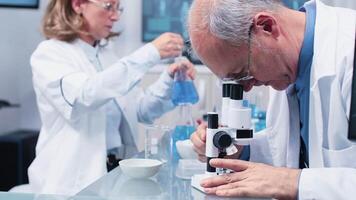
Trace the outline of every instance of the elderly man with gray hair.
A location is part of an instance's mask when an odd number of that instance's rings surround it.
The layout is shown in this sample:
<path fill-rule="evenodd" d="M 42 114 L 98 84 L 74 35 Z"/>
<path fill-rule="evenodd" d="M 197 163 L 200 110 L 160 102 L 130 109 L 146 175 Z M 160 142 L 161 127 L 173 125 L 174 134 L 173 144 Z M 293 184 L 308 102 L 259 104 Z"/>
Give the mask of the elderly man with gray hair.
<path fill-rule="evenodd" d="M 264 197 L 282 199 L 354 199 L 356 195 L 356 143 L 348 138 L 348 130 L 354 63 L 356 15 L 352 10 L 327 6 L 318 0 L 308 2 L 298 11 L 289 9 L 276 0 L 195 0 L 189 14 L 189 32 L 193 48 L 204 63 L 220 78 L 228 78 L 240 81 L 248 92 L 253 86 L 266 85 L 271 86 L 269 106 L 267 112 L 267 127 L 265 131 L 256 134 L 256 139 L 251 143 L 250 162 L 236 159 L 213 159 L 209 161 L 212 166 L 232 169 L 236 172 L 226 175 L 209 178 L 200 182 L 206 192 L 220 196 L 253 197 Z M 200 125 L 191 138 L 196 150 L 202 160 L 205 156 L 206 125 Z"/>

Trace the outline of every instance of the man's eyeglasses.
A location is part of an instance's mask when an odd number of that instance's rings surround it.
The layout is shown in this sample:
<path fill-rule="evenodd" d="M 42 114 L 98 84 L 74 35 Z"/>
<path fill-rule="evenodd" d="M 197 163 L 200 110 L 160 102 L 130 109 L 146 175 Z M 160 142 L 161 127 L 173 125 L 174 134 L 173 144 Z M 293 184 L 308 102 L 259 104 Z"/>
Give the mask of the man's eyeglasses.
<path fill-rule="evenodd" d="M 251 36 L 252 32 L 253 24 L 252 24 L 249 29 L 248 36 L 248 57 L 246 71 L 241 73 L 237 73 L 229 74 L 228 77 L 222 79 L 225 81 L 233 81 L 238 82 L 250 80 L 254 78 L 250 73 L 249 68 L 250 70 L 251 56 Z"/>
<path fill-rule="evenodd" d="M 114 3 L 110 2 L 101 2 L 97 0 L 87 0 L 90 2 L 104 9 L 109 12 L 114 13 L 114 12 L 118 12 L 119 16 L 120 15 L 123 13 L 124 9 L 123 7 L 120 7 L 120 4 L 116 4 L 116 6 Z"/>

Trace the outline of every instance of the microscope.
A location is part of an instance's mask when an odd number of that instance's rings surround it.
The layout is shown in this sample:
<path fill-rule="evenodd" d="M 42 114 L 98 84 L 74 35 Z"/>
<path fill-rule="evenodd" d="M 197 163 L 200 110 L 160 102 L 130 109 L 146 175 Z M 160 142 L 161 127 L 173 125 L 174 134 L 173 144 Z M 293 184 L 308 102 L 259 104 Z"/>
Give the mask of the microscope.
<path fill-rule="evenodd" d="M 206 178 L 232 172 L 226 169 L 216 169 L 209 164 L 209 161 L 214 158 L 224 158 L 225 156 L 234 154 L 238 151 L 235 145 L 249 145 L 251 140 L 253 139 L 253 132 L 251 120 L 251 109 L 243 106 L 243 87 L 241 84 L 233 82 L 224 82 L 222 86 L 222 102 L 221 123 L 219 127 L 219 117 L 217 113 L 213 112 L 209 112 L 207 117 L 208 125 L 206 132 L 206 148 L 207 166 L 205 174 L 198 174 L 193 176 L 191 182 L 192 187 L 204 192 L 203 188 L 200 185 L 201 180 Z"/>

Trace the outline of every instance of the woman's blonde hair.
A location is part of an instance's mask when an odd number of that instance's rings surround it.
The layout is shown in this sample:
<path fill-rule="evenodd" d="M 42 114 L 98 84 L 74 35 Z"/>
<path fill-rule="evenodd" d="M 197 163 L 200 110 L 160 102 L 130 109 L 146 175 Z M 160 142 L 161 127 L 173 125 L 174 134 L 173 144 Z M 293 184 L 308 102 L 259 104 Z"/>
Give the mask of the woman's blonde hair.
<path fill-rule="evenodd" d="M 51 0 L 48 5 L 42 22 L 42 31 L 44 35 L 47 39 L 53 38 L 64 41 L 70 42 L 79 37 L 80 34 L 90 34 L 82 29 L 85 23 L 84 18 L 73 10 L 71 3 L 72 0 Z M 114 36 L 118 36 L 120 34 L 113 32 L 109 34 L 107 39 Z"/>

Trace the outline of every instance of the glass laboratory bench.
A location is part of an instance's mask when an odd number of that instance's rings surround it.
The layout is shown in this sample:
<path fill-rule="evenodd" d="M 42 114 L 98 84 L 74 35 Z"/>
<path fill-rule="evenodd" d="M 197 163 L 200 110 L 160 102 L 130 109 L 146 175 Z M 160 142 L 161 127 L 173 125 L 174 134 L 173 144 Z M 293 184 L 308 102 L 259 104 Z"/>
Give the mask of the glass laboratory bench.
<path fill-rule="evenodd" d="M 172 172 L 173 167 L 165 163 L 161 168 L 158 174 L 148 179 L 132 179 L 122 173 L 119 166 L 87 187 L 74 196 L 53 195 L 37 194 L 24 194 L 16 193 L 0 192 L 0 200 L 112 200 L 116 199 L 123 200 L 129 199 L 130 200 L 156 200 L 202 200 L 239 199 L 252 199 L 250 198 L 222 198 L 211 195 L 207 195 L 191 187 L 190 180 L 178 178 Z"/>
<path fill-rule="evenodd" d="M 211 200 L 228 199 L 252 199 L 250 198 L 222 198 L 211 195 L 207 195 L 191 187 L 189 179 L 178 178 L 175 173 L 175 165 L 166 164 L 161 167 L 159 172 L 155 176 L 148 179 L 133 179 L 122 173 L 120 167 L 115 168 L 110 172 L 88 186 L 74 196 L 48 195 L 25 194 L 0 192 L 0 200 L 85 200 L 83 199 L 92 200 L 111 200 L 118 199 L 127 200 L 125 199 L 134 200 L 143 200 L 147 199 L 152 200 L 158 199 L 159 200 L 206 200 L 213 199 Z"/>
<path fill-rule="evenodd" d="M 212 195 L 207 195 L 191 187 L 190 179 L 184 179 L 176 176 L 176 165 L 166 164 L 165 163 L 161 168 L 159 172 L 155 176 L 148 179 L 132 179 L 122 173 L 120 167 L 115 168 L 115 169 L 87 187 L 77 194 L 77 196 L 83 196 L 98 197 L 98 199 L 127 199 L 140 200 L 149 199 L 170 200 L 201 200 L 210 199 L 214 200 L 225 199 L 232 199 L 230 198 L 222 198 Z M 233 198 L 236 199 L 252 199 L 250 198 Z"/>
<path fill-rule="evenodd" d="M 43 195 L 29 194 L 21 194 L 0 192 L 0 200 L 81 200 L 85 199 L 92 200 L 112 200 L 117 199 L 124 200 L 128 199 L 133 200 L 143 200 L 147 199 L 152 200 L 202 200 L 237 199 L 252 199 L 250 198 L 222 198 L 212 195 L 207 195 L 192 187 L 190 181 L 190 175 L 182 170 L 182 166 L 178 168 L 178 162 L 168 161 L 162 165 L 158 173 L 153 177 L 145 179 L 133 179 L 122 173 L 120 166 L 114 169 L 88 186 L 74 196 Z M 200 174 L 204 173 L 205 164 L 204 163 L 199 172 L 195 172 L 192 174 Z M 141 152 L 134 157 L 140 158 L 144 158 L 144 152 Z M 160 145 L 159 149 L 166 153 L 167 153 L 166 147 Z M 169 138 L 164 138 L 163 144 L 168 144 Z M 189 166 L 195 162 L 188 162 Z M 166 159 L 171 157 L 166 155 Z"/>

